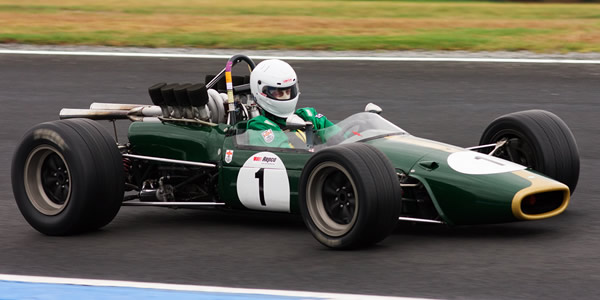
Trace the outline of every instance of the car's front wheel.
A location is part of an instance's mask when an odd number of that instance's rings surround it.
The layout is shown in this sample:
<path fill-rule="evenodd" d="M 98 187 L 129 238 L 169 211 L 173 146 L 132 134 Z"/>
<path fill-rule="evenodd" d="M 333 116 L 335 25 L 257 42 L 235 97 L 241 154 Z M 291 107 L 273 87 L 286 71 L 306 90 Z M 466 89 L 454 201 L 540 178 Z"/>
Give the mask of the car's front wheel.
<path fill-rule="evenodd" d="M 337 249 L 346 249 L 362 247 L 374 244 L 382 240 L 390 234 L 397 224 L 401 206 L 401 189 L 397 175 L 390 161 L 382 152 L 370 145 L 361 143 L 354 143 L 329 148 L 319 151 L 307 162 L 302 173 L 299 186 L 299 196 L 300 208 L 304 222 L 317 240 L 326 246 Z"/>
<path fill-rule="evenodd" d="M 480 140 L 480 145 L 495 143 L 501 141 L 506 141 L 504 146 L 495 151 L 494 155 L 507 160 L 529 167 L 558 181 L 563 183 L 569 187 L 571 195 L 574 191 L 579 178 L 580 163 L 578 149 L 573 135 L 564 121 L 554 114 L 543 110 L 527 110 L 508 114 L 495 119 L 484 131 Z"/>
<path fill-rule="evenodd" d="M 14 197 L 22 214 L 32 227 L 46 235 L 68 235 L 96 229 L 106 225 L 115 217 L 121 205 L 124 191 L 124 174 L 121 155 L 113 139 L 104 128 L 94 121 L 83 119 L 72 119 L 39 124 L 28 131 L 17 148 L 12 163 L 12 182 Z"/>

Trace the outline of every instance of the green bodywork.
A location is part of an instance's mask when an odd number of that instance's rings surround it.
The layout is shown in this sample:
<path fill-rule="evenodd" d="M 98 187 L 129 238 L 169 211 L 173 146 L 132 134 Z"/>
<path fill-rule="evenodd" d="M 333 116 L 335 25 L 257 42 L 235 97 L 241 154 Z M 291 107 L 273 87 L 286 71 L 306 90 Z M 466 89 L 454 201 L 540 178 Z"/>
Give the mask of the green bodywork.
<path fill-rule="evenodd" d="M 168 122 L 162 123 L 152 123 L 134 122 L 130 125 L 128 135 L 132 151 L 137 154 L 165 158 L 187 161 L 202 162 L 210 162 L 217 163 L 221 158 L 221 151 L 228 126 L 224 125 L 214 126 L 205 126 L 198 124 L 172 123 Z"/>
<path fill-rule="evenodd" d="M 465 151 L 465 149 L 445 144 L 419 138 L 409 135 L 391 138 L 381 138 L 369 142 L 387 155 L 395 167 L 422 182 L 427 189 L 440 216 L 449 224 L 476 224 L 509 222 L 518 220 L 513 216 L 511 206 L 513 197 L 517 192 L 530 185 L 530 182 L 510 172 L 497 174 L 471 175 L 457 172 L 447 165 L 448 154 L 459 151 Z M 436 168 L 431 169 L 432 163 L 436 163 Z"/>
<path fill-rule="evenodd" d="M 475 224 L 509 222 L 517 220 L 511 210 L 512 197 L 519 191 L 529 186 L 531 182 L 510 172 L 484 175 L 471 175 L 457 172 L 447 164 L 448 157 L 452 152 L 466 151 L 466 149 L 418 138 L 407 134 L 368 139 L 364 141 L 374 146 L 387 155 L 399 173 L 404 173 L 424 184 L 441 218 L 448 224 Z M 298 183 L 303 167 L 313 153 L 303 149 L 286 149 L 258 146 L 240 145 L 235 139 L 240 132 L 235 128 L 244 128 L 244 124 L 233 126 L 222 125 L 214 126 L 168 122 L 160 123 L 151 123 L 133 122 L 129 129 L 129 139 L 132 153 L 142 155 L 188 161 L 212 163 L 216 164 L 218 169 L 218 195 L 220 200 L 232 209 L 247 209 L 238 198 L 236 180 L 241 166 L 256 153 L 266 151 L 276 154 L 284 164 L 287 171 L 290 189 L 289 208 L 290 213 L 298 213 Z M 228 150 L 233 151 L 229 162 L 225 162 L 225 154 Z"/>
<path fill-rule="evenodd" d="M 259 147 L 248 147 L 237 148 L 234 142 L 235 137 L 229 137 L 225 139 L 224 150 L 233 149 L 234 153 L 231 163 L 222 163 L 220 167 L 219 186 L 219 192 L 220 198 L 233 208 L 240 209 L 246 209 L 238 199 L 236 183 L 239 170 L 249 158 L 258 152 L 268 151 L 276 154 L 282 161 L 286 167 L 288 177 L 290 186 L 290 212 L 295 213 L 299 213 L 298 206 L 298 183 L 303 167 L 312 154 L 305 150 L 284 149 Z"/>

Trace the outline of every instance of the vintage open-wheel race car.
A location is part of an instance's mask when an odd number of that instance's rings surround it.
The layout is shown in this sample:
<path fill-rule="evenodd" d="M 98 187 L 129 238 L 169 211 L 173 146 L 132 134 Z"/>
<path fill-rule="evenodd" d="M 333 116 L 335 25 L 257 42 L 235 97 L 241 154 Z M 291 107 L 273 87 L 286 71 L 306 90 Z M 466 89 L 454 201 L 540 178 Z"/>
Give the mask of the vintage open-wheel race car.
<path fill-rule="evenodd" d="M 540 110 L 521 111 L 498 117 L 484 130 L 478 146 L 463 148 L 413 136 L 382 117 L 380 108 L 369 103 L 364 112 L 357 113 L 325 129 L 329 133 L 316 132 L 311 124 L 294 115 L 287 119 L 285 130 L 291 138 L 296 131 L 303 131 L 307 137 L 304 144 L 284 148 L 250 144 L 248 136 L 256 133 L 246 127 L 247 121 L 261 112 L 251 95 L 247 77 L 231 76 L 232 66 L 245 61 L 252 70 L 255 62 L 242 54 L 229 59 L 225 68 L 218 75 L 208 76 L 205 84 L 156 84 L 148 89 L 153 105 L 94 103 L 87 109 L 62 109 L 59 120 L 39 124 L 28 130 L 17 148 L 12 162 L 12 182 L 14 195 L 20 211 L 32 227 L 47 235 L 68 235 L 94 230 L 109 224 L 123 205 L 268 211 L 300 214 L 314 237 L 328 247 L 339 249 L 363 247 L 379 242 L 389 235 L 400 220 L 454 225 L 495 223 L 542 219 L 557 215 L 565 210 L 578 181 L 579 155 L 573 135 L 565 123 L 553 113 Z M 120 144 L 97 120 L 114 120 L 131 119 L 127 142 Z"/>

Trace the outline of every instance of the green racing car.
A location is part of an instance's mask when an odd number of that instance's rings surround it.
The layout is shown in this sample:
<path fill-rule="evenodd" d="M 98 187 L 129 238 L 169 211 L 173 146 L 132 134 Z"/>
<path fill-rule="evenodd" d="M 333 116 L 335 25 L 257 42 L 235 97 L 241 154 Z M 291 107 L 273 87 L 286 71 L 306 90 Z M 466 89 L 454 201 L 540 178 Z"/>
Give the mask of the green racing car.
<path fill-rule="evenodd" d="M 244 61 L 252 69 L 255 62 L 243 55 L 235 55 L 229 59 L 224 69 L 201 84 L 156 84 L 148 89 L 153 105 L 94 103 L 87 109 L 62 109 L 59 120 L 39 124 L 28 130 L 16 150 L 12 164 L 12 182 L 14 195 L 20 211 L 32 227 L 46 235 L 69 235 L 98 229 L 110 223 L 122 206 L 161 206 L 173 208 L 199 208 L 264 211 L 300 214 L 310 232 L 320 243 L 335 249 L 359 248 L 377 243 L 389 235 L 400 220 L 453 225 L 487 224 L 549 218 L 562 213 L 568 205 L 579 177 L 579 155 L 573 135 L 565 123 L 553 113 L 540 110 L 522 111 L 498 117 L 484 130 L 478 146 L 463 148 L 414 136 L 383 118 L 379 107 L 373 104 L 328 128 L 314 130 L 311 123 L 294 116 L 287 119 L 285 130 L 293 147 L 270 147 L 252 144 L 250 136 L 262 134 L 247 129 L 246 122 L 257 114 L 258 108 L 249 91 L 248 78 L 231 76 L 232 66 Z M 128 142 L 120 144 L 97 120 L 121 120 L 133 120 L 128 130 Z M 295 137 L 299 131 L 306 135 L 300 143 Z"/>

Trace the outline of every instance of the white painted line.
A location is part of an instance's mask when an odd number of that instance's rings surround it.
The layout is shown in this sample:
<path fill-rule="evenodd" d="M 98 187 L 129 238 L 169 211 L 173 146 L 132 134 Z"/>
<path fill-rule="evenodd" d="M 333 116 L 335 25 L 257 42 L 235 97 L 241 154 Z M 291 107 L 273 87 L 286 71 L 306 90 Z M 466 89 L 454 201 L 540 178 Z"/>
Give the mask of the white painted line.
<path fill-rule="evenodd" d="M 501 63 L 528 63 L 551 64 L 600 64 L 600 60 L 572 59 L 548 59 L 544 58 L 536 59 L 502 58 L 484 58 L 452 57 L 390 57 L 368 56 L 304 56 L 252 55 L 252 58 L 262 60 L 276 58 L 286 60 L 327 61 L 383 61 L 400 62 L 404 61 L 409 62 L 478 62 Z M 191 58 L 214 59 L 227 59 L 234 55 L 194 54 L 172 53 L 125 52 L 67 51 L 29 50 L 12 50 L 0 49 L 0 54 L 46 55 L 96 56 L 131 57 L 149 57 L 172 58 Z"/>
<path fill-rule="evenodd" d="M 103 287 L 123 287 L 162 290 L 196 292 L 222 293 L 241 294 L 267 295 L 278 296 L 318 298 L 336 300 L 357 300 L 361 299 L 370 300 L 430 300 L 432 299 L 421 298 L 395 297 L 349 294 L 309 292 L 260 289 L 234 288 L 210 286 L 186 285 L 142 282 L 103 280 L 86 279 L 31 276 L 0 274 L 0 281 L 4 281 L 34 283 L 57 284 Z"/>

